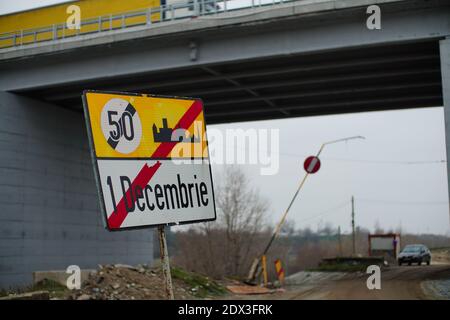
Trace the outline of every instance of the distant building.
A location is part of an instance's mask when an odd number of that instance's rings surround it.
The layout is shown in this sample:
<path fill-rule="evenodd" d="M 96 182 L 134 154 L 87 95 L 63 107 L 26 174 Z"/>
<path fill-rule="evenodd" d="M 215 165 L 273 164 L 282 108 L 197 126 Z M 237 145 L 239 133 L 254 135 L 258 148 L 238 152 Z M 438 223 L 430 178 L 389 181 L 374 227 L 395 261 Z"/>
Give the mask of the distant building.
<path fill-rule="evenodd" d="M 387 262 L 395 262 L 400 252 L 400 234 L 388 233 L 390 234 L 369 234 L 368 238 L 369 240 L 369 256 L 383 256 Z"/>

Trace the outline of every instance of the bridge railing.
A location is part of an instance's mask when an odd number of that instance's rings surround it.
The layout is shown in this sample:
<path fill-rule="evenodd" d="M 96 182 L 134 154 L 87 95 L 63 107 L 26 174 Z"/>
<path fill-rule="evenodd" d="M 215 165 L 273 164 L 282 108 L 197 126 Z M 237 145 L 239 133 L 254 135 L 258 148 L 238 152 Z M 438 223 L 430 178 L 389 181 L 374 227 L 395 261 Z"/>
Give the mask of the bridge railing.
<path fill-rule="evenodd" d="M 13 47 L 17 47 L 49 41 L 53 41 L 90 34 L 99 33 L 139 26 L 153 26 L 151 25 L 182 19 L 191 19 L 200 16 L 212 15 L 237 10 L 259 7 L 270 6 L 299 0 L 185 0 L 179 2 L 157 7 L 153 7 L 141 10 L 100 16 L 95 18 L 81 20 L 80 24 L 80 28 L 74 29 L 68 28 L 66 23 L 56 24 L 40 28 L 20 30 L 8 33 L 0 34 L 0 49 Z"/>

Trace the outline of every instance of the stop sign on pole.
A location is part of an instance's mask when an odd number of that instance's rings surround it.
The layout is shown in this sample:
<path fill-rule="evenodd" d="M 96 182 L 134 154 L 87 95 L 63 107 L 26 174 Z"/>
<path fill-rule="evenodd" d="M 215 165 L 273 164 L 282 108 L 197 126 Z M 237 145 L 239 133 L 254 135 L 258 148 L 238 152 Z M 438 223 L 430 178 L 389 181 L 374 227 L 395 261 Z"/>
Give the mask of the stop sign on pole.
<path fill-rule="evenodd" d="M 320 168 L 321 163 L 320 162 L 319 158 L 315 156 L 310 156 L 305 160 L 304 165 L 304 167 L 305 171 L 311 174 L 316 173 Z"/>

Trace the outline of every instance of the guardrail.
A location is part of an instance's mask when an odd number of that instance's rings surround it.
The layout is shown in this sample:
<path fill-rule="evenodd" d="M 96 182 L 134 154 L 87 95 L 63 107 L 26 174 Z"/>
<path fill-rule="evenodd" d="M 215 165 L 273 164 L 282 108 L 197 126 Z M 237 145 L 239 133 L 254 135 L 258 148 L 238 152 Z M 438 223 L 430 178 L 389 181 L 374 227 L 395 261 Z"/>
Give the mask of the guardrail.
<path fill-rule="evenodd" d="M 142 10 L 122 13 L 123 14 L 101 16 L 94 18 L 82 20 L 78 29 L 69 29 L 65 23 L 57 24 L 40 28 L 22 30 L 0 34 L 0 49 L 14 47 L 18 47 L 48 41 L 54 41 L 89 34 L 105 32 L 139 26 L 151 26 L 155 24 L 182 19 L 188 19 L 200 16 L 211 15 L 232 11 L 258 7 L 270 6 L 299 0 L 193 0 L 185 0 L 185 1 L 157 7 L 153 7 Z"/>

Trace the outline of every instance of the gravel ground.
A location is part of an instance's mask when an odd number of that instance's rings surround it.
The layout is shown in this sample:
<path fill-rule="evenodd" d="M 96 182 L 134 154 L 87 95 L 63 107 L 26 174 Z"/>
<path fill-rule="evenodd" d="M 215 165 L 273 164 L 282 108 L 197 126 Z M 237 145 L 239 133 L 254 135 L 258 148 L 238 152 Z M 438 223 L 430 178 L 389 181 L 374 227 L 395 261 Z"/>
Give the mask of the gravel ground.
<path fill-rule="evenodd" d="M 450 279 L 446 280 L 434 280 L 424 281 L 422 284 L 423 289 L 427 294 L 433 298 L 437 299 L 450 300 Z"/>
<path fill-rule="evenodd" d="M 347 274 L 343 272 L 316 272 L 302 271 L 287 277 L 286 277 L 285 281 L 285 285 L 289 286 L 292 285 L 303 285 L 312 284 L 317 285 L 325 282 L 337 280 L 342 278 Z"/>

